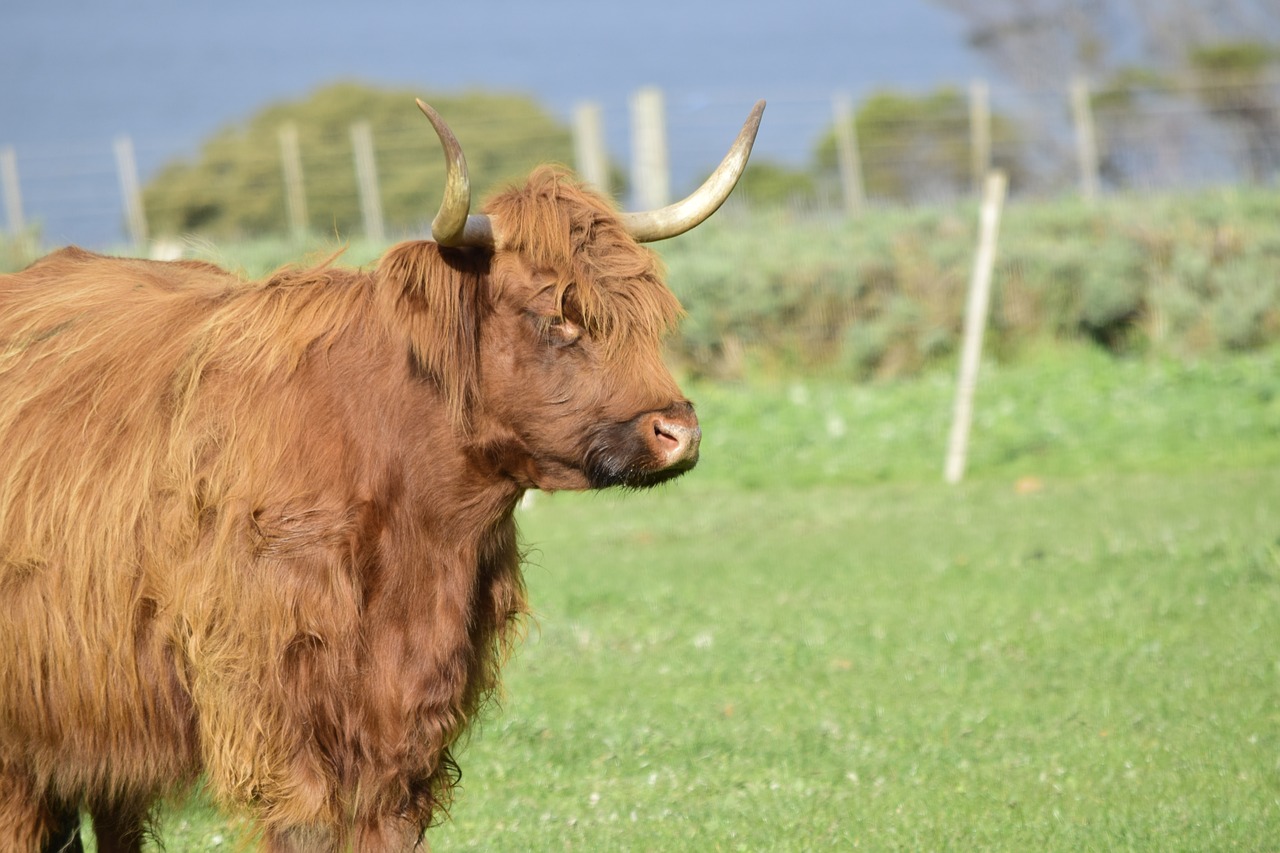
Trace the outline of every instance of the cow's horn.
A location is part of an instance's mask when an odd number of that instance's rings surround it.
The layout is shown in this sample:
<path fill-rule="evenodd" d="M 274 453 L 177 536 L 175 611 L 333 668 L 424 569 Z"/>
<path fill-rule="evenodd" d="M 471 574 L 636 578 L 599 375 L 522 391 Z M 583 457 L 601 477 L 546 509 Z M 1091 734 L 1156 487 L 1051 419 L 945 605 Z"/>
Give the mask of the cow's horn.
<path fill-rule="evenodd" d="M 701 186 L 685 199 L 657 210 L 622 214 L 622 221 L 628 232 L 639 242 L 652 242 L 676 236 L 695 227 L 714 213 L 728 197 L 744 170 L 754 142 L 765 106 L 765 100 L 756 103 L 736 140 L 725 158 L 712 174 Z"/>
<path fill-rule="evenodd" d="M 418 98 L 417 105 L 431 123 L 439 139 L 446 158 L 447 170 L 446 186 L 441 207 L 432 222 L 433 239 L 442 246 L 457 247 L 494 247 L 495 237 L 490 219 L 484 215 L 470 215 L 470 187 L 467 167 L 460 143 L 444 121 L 432 107 Z"/>

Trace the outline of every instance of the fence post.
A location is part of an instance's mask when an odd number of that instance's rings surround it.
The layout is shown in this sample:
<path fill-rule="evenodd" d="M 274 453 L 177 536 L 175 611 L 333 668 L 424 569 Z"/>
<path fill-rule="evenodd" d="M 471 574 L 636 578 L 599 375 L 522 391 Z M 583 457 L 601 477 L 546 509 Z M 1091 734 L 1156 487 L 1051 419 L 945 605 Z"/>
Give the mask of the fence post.
<path fill-rule="evenodd" d="M 380 194 L 371 126 L 368 121 L 360 121 L 352 125 L 350 132 L 352 140 L 359 197 L 365 236 L 371 241 L 378 243 L 386 243 L 382 204 Z"/>
<path fill-rule="evenodd" d="M 1007 189 L 1007 179 L 1003 172 L 993 170 L 986 178 L 981 209 L 979 244 L 972 273 L 966 307 L 960 368 L 944 473 L 947 483 L 956 484 L 963 478 L 965 468 L 973 405 L 983 337 L 988 313 L 991 284 L 1001 212 Z"/>
<path fill-rule="evenodd" d="M 866 203 L 862 171 L 856 136 L 855 117 L 850 96 L 843 93 L 834 97 L 833 104 L 837 158 L 845 209 L 850 216 L 859 217 L 865 209 Z"/>
<path fill-rule="evenodd" d="M 574 109 L 573 132 L 576 165 L 579 176 L 587 183 L 601 193 L 609 194 L 608 163 L 604 139 L 601 108 L 597 102 L 579 102 Z"/>
<path fill-rule="evenodd" d="M 970 114 L 971 167 L 974 193 L 982 192 L 985 176 L 991 171 L 992 149 L 991 116 L 989 84 L 982 80 L 973 80 L 970 85 L 970 95 L 969 100 Z"/>
<path fill-rule="evenodd" d="M 663 94 L 659 88 L 646 87 L 633 94 L 630 103 L 632 122 L 632 174 L 636 208 L 643 210 L 655 209 L 668 205 L 670 194 L 668 160 L 664 116 Z"/>
<path fill-rule="evenodd" d="M 8 227 L 10 234 L 17 237 L 25 232 L 26 225 L 22 205 L 17 164 L 16 151 L 11 145 L 0 148 L 0 185 L 3 189 L 4 203 Z"/>
<path fill-rule="evenodd" d="M 1098 178 L 1099 160 L 1089 85 L 1085 79 L 1078 77 L 1071 82 L 1070 93 L 1071 109 L 1074 123 L 1077 160 L 1079 166 L 1081 195 L 1087 202 L 1092 202 L 1097 198 L 1099 182 Z"/>
<path fill-rule="evenodd" d="M 306 235 L 308 219 L 297 126 L 293 121 L 280 126 L 279 133 L 285 191 L 286 212 L 290 233 L 296 238 L 302 238 Z"/>
<path fill-rule="evenodd" d="M 130 241 L 137 251 L 143 251 L 148 240 L 148 227 L 138 177 L 134 147 L 131 138 L 125 134 L 116 138 L 114 145 L 114 151 L 124 207 L 125 219 Z"/>

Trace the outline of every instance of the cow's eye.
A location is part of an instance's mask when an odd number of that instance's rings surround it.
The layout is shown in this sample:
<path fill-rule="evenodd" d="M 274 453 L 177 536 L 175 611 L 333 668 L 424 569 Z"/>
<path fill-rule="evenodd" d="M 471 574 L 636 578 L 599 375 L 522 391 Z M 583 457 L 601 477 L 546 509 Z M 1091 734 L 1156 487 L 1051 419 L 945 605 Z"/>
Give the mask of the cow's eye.
<path fill-rule="evenodd" d="M 581 334 L 581 327 L 570 320 L 558 315 L 543 316 L 534 317 L 534 321 L 540 338 L 548 344 L 554 346 L 567 346 L 576 342 Z"/>
<path fill-rule="evenodd" d="M 547 334 L 552 343 L 559 345 L 568 345 L 576 342 L 580 336 L 581 330 L 578 325 L 562 317 L 557 316 L 549 318 Z"/>

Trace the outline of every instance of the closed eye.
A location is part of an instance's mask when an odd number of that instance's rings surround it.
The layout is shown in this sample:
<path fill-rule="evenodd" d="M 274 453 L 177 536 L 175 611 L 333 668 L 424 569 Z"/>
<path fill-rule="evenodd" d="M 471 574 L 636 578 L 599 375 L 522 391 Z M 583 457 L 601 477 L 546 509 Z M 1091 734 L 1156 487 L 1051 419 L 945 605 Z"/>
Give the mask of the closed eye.
<path fill-rule="evenodd" d="M 576 343 L 581 335 L 581 327 L 560 315 L 546 315 L 530 314 L 539 338 L 545 343 L 552 346 L 567 346 Z"/>

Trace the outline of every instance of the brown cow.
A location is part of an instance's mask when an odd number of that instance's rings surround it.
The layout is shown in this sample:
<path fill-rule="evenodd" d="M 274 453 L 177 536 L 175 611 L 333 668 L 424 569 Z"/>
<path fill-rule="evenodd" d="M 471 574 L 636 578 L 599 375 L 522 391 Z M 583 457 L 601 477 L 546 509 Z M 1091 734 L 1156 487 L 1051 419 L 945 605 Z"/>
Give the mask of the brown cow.
<path fill-rule="evenodd" d="M 526 607 L 513 511 L 524 490 L 652 486 L 690 469 L 698 459 L 699 422 L 660 358 L 660 340 L 680 313 L 652 254 L 638 245 L 692 228 L 723 202 L 744 167 L 763 108 L 760 103 L 719 170 L 691 198 L 659 211 L 624 215 L 556 169 L 543 168 L 472 216 L 464 162 L 453 134 L 425 104 L 450 163 L 450 183 L 430 240 L 398 244 L 369 273 L 322 265 L 251 283 L 207 263 L 113 259 L 67 248 L 0 283 L 0 851 L 38 850 L 78 806 L 91 812 L 101 851 L 138 850 L 153 804 L 203 777 L 217 803 L 252 814 L 268 850 L 411 850 L 447 801 L 458 774 L 448 750 L 491 694 Z"/>

